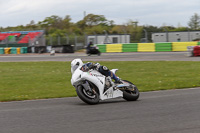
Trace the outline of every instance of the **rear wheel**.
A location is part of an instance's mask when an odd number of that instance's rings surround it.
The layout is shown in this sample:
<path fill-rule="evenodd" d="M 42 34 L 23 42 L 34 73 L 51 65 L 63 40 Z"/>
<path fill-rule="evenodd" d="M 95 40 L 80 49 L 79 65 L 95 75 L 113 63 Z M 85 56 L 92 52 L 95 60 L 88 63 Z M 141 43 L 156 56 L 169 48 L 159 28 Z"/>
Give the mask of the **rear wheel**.
<path fill-rule="evenodd" d="M 102 55 L 101 54 L 100 50 L 99 52 L 98 50 L 98 56 Z"/>
<path fill-rule="evenodd" d="M 87 91 L 86 90 L 83 86 L 79 85 L 76 89 L 77 94 L 79 98 L 83 101 L 88 104 L 95 104 L 99 103 L 99 95 L 94 89 L 93 92 Z"/>
<path fill-rule="evenodd" d="M 134 88 L 133 92 L 132 90 L 124 90 L 123 93 L 123 98 L 128 101 L 136 101 L 139 97 L 140 94 L 138 89 L 134 84 L 129 81 L 125 80 L 122 80 L 126 82 L 127 82 L 133 86 Z"/>

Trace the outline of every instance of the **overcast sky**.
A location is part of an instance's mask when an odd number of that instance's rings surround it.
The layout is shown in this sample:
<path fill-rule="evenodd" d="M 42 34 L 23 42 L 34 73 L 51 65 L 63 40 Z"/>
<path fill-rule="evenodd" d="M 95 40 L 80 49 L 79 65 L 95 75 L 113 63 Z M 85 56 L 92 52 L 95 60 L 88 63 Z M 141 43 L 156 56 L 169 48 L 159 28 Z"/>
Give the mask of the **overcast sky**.
<path fill-rule="evenodd" d="M 183 26 L 187 26 L 187 24 L 190 19 L 190 17 L 196 13 L 200 14 L 200 0 L 0 0 L 0 27 L 14 26 L 21 25 L 25 25 L 29 23 L 33 19 L 36 23 L 39 21 L 43 21 L 46 17 L 50 17 L 52 15 L 56 15 L 62 17 L 68 15 L 72 18 L 72 22 L 76 22 L 83 19 L 84 14 L 84 10 L 88 14 L 90 13 L 99 15 L 103 15 L 109 20 L 114 20 L 115 24 L 125 24 L 129 20 L 138 21 L 140 25 L 152 25 L 160 27 L 160 26 L 167 25 L 178 27 L 179 25 Z"/>

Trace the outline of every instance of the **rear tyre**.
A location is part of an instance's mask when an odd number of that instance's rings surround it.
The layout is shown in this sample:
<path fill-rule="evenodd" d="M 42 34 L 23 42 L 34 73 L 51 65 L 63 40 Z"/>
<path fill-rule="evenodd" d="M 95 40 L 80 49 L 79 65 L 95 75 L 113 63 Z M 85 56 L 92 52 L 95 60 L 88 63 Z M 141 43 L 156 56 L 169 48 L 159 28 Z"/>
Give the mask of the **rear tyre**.
<path fill-rule="evenodd" d="M 102 55 L 101 54 L 100 50 L 99 52 L 98 50 L 98 56 Z"/>
<path fill-rule="evenodd" d="M 123 91 L 123 98 L 128 101 L 136 101 L 139 97 L 140 94 L 138 89 L 134 84 L 129 81 L 125 80 L 122 80 L 126 82 L 127 82 L 132 85 L 134 85 L 134 91 L 127 90 Z"/>
<path fill-rule="evenodd" d="M 86 91 L 83 86 L 79 85 L 76 89 L 77 94 L 79 98 L 83 101 L 88 104 L 92 104 L 91 105 L 99 103 L 99 99 L 100 101 L 99 96 L 99 95 L 95 90 L 93 93 L 89 92 Z"/>

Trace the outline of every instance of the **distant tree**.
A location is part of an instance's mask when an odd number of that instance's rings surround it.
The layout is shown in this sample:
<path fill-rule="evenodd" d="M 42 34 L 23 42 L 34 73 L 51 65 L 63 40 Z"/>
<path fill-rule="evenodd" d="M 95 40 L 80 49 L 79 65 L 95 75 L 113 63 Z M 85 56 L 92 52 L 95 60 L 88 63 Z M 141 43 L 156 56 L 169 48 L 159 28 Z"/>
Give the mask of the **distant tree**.
<path fill-rule="evenodd" d="M 193 30 L 195 30 L 200 29 L 200 17 L 196 12 L 190 19 L 189 23 L 188 21 L 188 26 Z"/>
<path fill-rule="evenodd" d="M 145 33 L 144 30 L 146 30 L 148 35 L 148 41 L 152 42 L 151 33 L 156 32 L 162 32 L 163 30 L 163 29 L 155 26 L 149 25 L 144 25 L 143 28 L 144 29 L 142 33 L 142 37 L 145 37 Z"/>
<path fill-rule="evenodd" d="M 180 27 L 176 28 L 173 30 L 169 30 L 172 31 L 188 31 L 188 28 L 186 27 Z"/>
<path fill-rule="evenodd" d="M 113 20 L 109 20 L 111 21 L 108 21 L 108 25 L 112 27 L 115 26 L 115 22 Z"/>
<path fill-rule="evenodd" d="M 140 40 L 142 36 L 142 31 L 143 27 L 142 26 L 138 26 L 139 21 L 138 23 L 138 21 L 134 21 L 130 19 L 130 21 L 129 19 L 125 25 L 124 23 L 123 30 L 123 34 L 130 34 L 131 36 L 131 42 L 140 42 Z"/>
<path fill-rule="evenodd" d="M 116 25 L 112 27 L 111 32 L 113 34 L 121 34 L 123 31 L 123 27 L 125 26 L 121 25 Z"/>
<path fill-rule="evenodd" d="M 172 30 L 177 29 L 173 26 L 161 26 L 163 27 L 159 27 L 161 28 L 163 32 L 170 31 L 174 31 Z"/>
<path fill-rule="evenodd" d="M 101 15 L 89 14 L 83 18 L 83 20 L 78 21 L 76 24 L 76 26 L 82 30 L 82 33 L 93 34 L 95 33 L 102 34 L 104 30 L 105 30 L 109 32 L 114 25 L 114 21 L 112 20 L 110 20 L 110 21 L 105 18 L 105 16 Z"/>
<path fill-rule="evenodd" d="M 105 29 L 109 34 L 110 32 L 110 28 L 108 26 L 96 25 L 98 26 L 94 26 L 90 28 L 86 28 L 85 33 L 86 31 L 86 33 L 91 35 L 91 34 L 95 35 L 93 34 L 105 34 L 104 31 Z"/>
<path fill-rule="evenodd" d="M 88 14 L 88 15 L 84 17 L 84 19 L 76 23 L 82 28 L 84 27 L 84 28 L 88 26 L 89 27 L 100 25 L 107 26 L 110 24 L 111 24 L 115 23 L 113 21 L 109 21 L 102 15 Z"/>
<path fill-rule="evenodd" d="M 36 25 L 34 20 L 31 20 L 29 24 L 26 25 L 26 28 L 29 30 L 33 30 L 37 29 L 37 25 Z"/>
<path fill-rule="evenodd" d="M 42 21 L 38 23 L 41 27 L 52 27 L 62 29 L 62 24 L 61 26 L 62 20 L 62 18 L 58 16 L 54 15 L 50 16 L 52 17 L 46 17 L 45 20 Z"/>
<path fill-rule="evenodd" d="M 71 21 L 71 17 L 68 15 L 66 15 L 65 18 L 64 17 L 62 24 L 63 22 L 63 28 L 69 29 L 73 24 Z"/>
<path fill-rule="evenodd" d="M 76 23 L 76 24 L 78 28 L 80 28 L 83 32 L 86 27 L 86 22 L 83 20 L 81 20 Z"/>
<path fill-rule="evenodd" d="M 107 21 L 108 22 L 106 18 L 102 15 L 100 15 L 88 14 L 84 19 L 85 22 L 87 26 L 103 25 L 107 25 Z"/>

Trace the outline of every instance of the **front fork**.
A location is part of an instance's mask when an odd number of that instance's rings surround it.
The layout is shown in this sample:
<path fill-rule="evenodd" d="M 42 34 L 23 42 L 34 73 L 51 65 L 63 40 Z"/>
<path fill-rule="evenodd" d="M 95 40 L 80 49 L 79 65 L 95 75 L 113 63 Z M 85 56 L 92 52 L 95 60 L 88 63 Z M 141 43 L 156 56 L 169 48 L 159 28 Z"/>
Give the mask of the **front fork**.
<path fill-rule="evenodd" d="M 89 86 L 91 85 L 87 82 L 89 81 L 85 81 L 82 85 L 85 89 L 86 91 L 94 94 L 96 92 Z"/>

